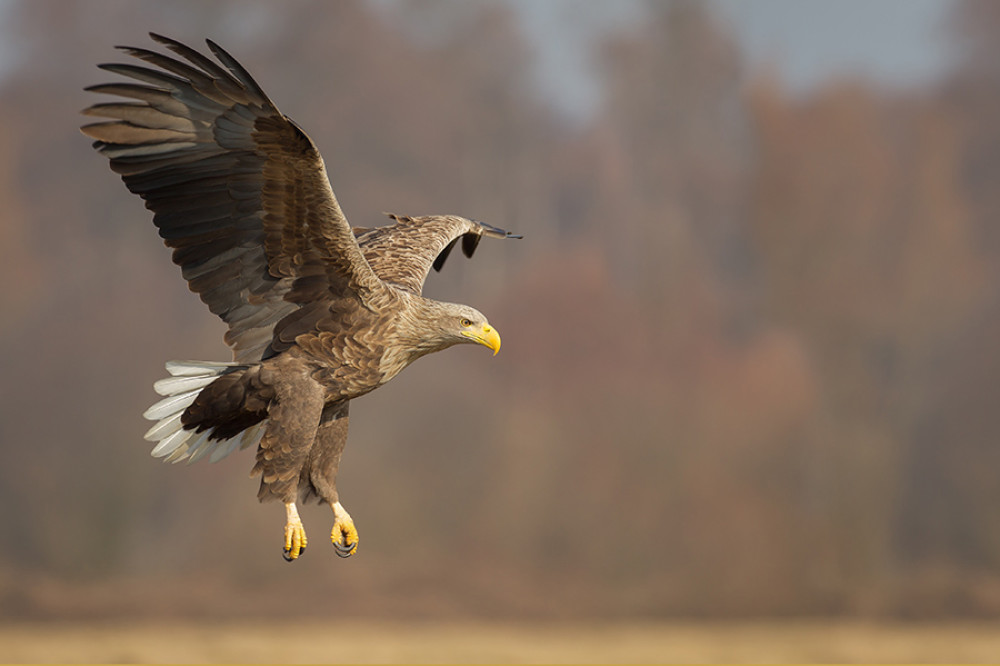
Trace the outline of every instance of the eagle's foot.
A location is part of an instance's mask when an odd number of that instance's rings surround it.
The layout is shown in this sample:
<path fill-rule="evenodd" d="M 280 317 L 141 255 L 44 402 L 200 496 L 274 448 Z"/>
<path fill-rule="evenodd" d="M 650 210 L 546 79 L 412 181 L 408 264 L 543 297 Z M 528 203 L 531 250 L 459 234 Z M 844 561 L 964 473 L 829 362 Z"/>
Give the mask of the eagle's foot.
<path fill-rule="evenodd" d="M 296 508 L 295 503 L 287 503 L 286 507 L 287 519 L 284 532 L 284 545 L 283 556 L 285 560 L 290 562 L 295 560 L 305 551 L 307 544 L 307 539 L 303 524 L 300 519 Z"/>
<path fill-rule="evenodd" d="M 335 520 L 331 535 L 331 540 L 337 555 L 343 558 L 349 557 L 356 552 L 359 540 L 358 532 L 350 516 L 338 501 L 337 502 L 331 505 L 335 516 Z"/>

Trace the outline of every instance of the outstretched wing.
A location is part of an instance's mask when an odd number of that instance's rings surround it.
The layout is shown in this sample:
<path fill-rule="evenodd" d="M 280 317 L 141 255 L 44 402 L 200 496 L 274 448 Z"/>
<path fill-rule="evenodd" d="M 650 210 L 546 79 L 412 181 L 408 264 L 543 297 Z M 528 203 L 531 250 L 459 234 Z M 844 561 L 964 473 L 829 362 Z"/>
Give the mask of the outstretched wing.
<path fill-rule="evenodd" d="M 463 253 L 468 257 L 472 257 L 482 237 L 505 238 L 520 238 L 522 237 L 490 225 L 456 216 L 436 216 L 412 217 L 388 214 L 394 224 L 371 229 L 355 229 L 359 245 L 371 267 L 382 280 L 419 295 L 431 267 L 439 271 L 454 247 L 461 240 Z"/>
<path fill-rule="evenodd" d="M 384 286 L 367 262 L 332 191 L 321 156 L 312 141 L 274 105 L 244 68 L 211 40 L 207 43 L 221 65 L 179 42 L 151 33 L 151 37 L 181 57 L 184 61 L 141 48 L 119 47 L 122 51 L 156 67 L 108 63 L 99 67 L 142 82 L 96 85 L 86 90 L 134 99 L 93 105 L 82 113 L 112 120 L 82 127 L 132 192 L 141 196 L 154 214 L 154 222 L 190 287 L 230 327 L 225 337 L 239 363 L 259 360 L 275 334 L 278 322 L 305 304 L 329 298 L 355 298 L 365 303 Z"/>

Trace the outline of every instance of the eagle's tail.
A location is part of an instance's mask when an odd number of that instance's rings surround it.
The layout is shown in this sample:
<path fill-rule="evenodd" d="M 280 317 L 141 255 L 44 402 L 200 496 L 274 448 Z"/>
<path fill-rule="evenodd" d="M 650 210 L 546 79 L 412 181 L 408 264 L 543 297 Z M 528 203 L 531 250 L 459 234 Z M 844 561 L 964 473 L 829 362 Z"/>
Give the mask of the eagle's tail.
<path fill-rule="evenodd" d="M 154 382 L 154 390 L 164 398 L 150 407 L 143 415 L 147 419 L 158 422 L 147 431 L 144 437 L 147 441 L 157 442 L 150 455 L 175 463 L 187 459 L 190 464 L 210 453 L 210 462 L 216 462 L 236 450 L 258 445 L 264 431 L 265 421 L 256 424 L 227 439 L 213 438 L 214 427 L 200 431 L 183 427 L 181 418 L 186 409 L 194 402 L 200 392 L 222 375 L 248 367 L 233 363 L 198 361 L 170 361 L 165 366 L 171 376 Z"/>

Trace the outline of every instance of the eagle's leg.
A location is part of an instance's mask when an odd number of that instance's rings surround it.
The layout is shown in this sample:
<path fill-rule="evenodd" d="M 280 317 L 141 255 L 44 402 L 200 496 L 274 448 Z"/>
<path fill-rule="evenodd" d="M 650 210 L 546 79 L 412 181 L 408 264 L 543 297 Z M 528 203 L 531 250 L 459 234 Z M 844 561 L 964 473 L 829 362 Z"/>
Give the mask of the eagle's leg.
<path fill-rule="evenodd" d="M 305 551 L 307 544 L 307 539 L 304 527 L 299 516 L 295 502 L 285 503 L 286 512 L 285 539 L 283 555 L 286 560 L 290 562 L 296 559 Z"/>
<path fill-rule="evenodd" d="M 357 530 L 351 517 L 338 500 L 330 505 L 334 513 L 335 520 L 331 535 L 331 540 L 338 556 L 347 558 L 356 552 L 359 540 Z"/>
<path fill-rule="evenodd" d="M 334 524 L 331 534 L 331 540 L 338 555 L 342 557 L 348 557 L 356 552 L 359 538 L 357 530 L 350 515 L 340 503 L 336 483 L 340 460 L 347 439 L 349 416 L 349 404 L 346 400 L 325 405 L 316 434 L 315 441 L 311 450 L 307 467 L 307 485 L 300 481 L 300 486 L 307 488 L 307 496 L 315 495 L 320 501 L 328 504 L 334 511 Z"/>
<path fill-rule="evenodd" d="M 284 357 L 283 381 L 273 383 L 275 397 L 268 406 L 268 424 L 257 450 L 256 463 L 250 476 L 261 475 L 258 497 L 261 501 L 280 500 L 286 507 L 283 555 L 288 562 L 297 559 L 305 549 L 307 541 L 304 528 L 295 504 L 300 494 L 300 478 L 309 458 L 324 406 L 324 389 L 308 375 L 308 367 L 292 357 Z"/>

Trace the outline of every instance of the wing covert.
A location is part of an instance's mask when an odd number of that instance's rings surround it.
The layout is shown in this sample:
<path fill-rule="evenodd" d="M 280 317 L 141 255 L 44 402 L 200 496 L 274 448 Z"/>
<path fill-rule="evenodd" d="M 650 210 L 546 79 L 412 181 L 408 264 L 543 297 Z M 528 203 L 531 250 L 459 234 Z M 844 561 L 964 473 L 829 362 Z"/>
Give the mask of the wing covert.
<path fill-rule="evenodd" d="M 463 253 L 471 258 L 483 235 L 496 238 L 522 238 L 517 235 L 481 222 L 451 215 L 414 217 L 391 214 L 387 214 L 395 223 L 371 229 L 355 228 L 359 244 L 372 269 L 384 281 L 419 295 L 430 269 L 440 270 L 454 247 L 461 241 Z"/>

